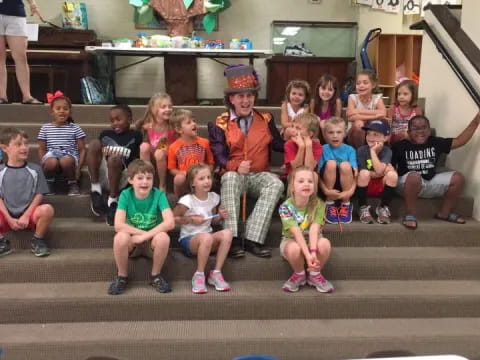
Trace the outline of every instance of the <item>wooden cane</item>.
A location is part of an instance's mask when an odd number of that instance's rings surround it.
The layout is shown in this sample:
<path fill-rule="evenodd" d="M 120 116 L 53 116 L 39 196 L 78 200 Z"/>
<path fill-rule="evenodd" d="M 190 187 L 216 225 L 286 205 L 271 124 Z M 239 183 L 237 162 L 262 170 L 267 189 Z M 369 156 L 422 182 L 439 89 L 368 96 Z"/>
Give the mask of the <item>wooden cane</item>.
<path fill-rule="evenodd" d="M 242 197 L 242 225 L 243 230 L 242 239 L 242 249 L 245 249 L 245 241 L 246 227 L 247 207 L 247 195 L 246 186 Z M 244 151 L 244 159 L 246 162 L 247 158 L 247 151 L 246 140 L 245 138 Z"/>

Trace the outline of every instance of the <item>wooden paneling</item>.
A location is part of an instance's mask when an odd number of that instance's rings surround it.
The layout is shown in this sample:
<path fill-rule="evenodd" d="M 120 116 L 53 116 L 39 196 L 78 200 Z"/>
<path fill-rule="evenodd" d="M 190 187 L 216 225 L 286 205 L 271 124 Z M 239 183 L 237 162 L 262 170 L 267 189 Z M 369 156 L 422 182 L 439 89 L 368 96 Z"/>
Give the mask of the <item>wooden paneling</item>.
<path fill-rule="evenodd" d="M 266 60 L 267 66 L 267 104 L 273 106 L 280 105 L 284 98 L 286 88 L 289 81 L 296 79 L 301 79 L 309 82 L 313 90 L 315 85 L 320 77 L 324 74 L 328 73 L 333 75 L 339 80 L 339 86 L 342 86 L 346 80 L 348 67 L 350 63 L 355 59 L 351 58 L 331 58 L 309 57 L 279 56 L 275 56 Z"/>

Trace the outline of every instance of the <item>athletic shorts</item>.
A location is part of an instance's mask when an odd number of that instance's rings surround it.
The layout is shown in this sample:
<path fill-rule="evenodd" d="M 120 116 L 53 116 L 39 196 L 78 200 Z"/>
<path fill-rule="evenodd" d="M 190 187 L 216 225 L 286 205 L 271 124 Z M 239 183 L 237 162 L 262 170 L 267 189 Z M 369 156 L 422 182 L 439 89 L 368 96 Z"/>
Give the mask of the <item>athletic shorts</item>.
<path fill-rule="evenodd" d="M 431 180 L 426 180 L 422 178 L 421 189 L 419 195 L 420 198 L 428 198 L 443 197 L 447 191 L 451 182 L 454 171 L 449 171 L 436 174 Z M 407 173 L 400 177 L 399 178 L 397 188 L 396 187 L 397 192 L 403 196 L 404 190 L 404 186 L 409 173 Z"/>
<path fill-rule="evenodd" d="M 0 14 L 0 36 L 16 36 L 27 37 L 26 24 L 26 17 L 21 17 L 5 15 Z"/>
<path fill-rule="evenodd" d="M 105 157 L 102 157 L 102 158 L 99 169 L 99 182 L 101 185 L 102 189 L 110 190 L 109 187 L 108 167 Z M 128 181 L 127 170 L 128 169 L 124 168 L 120 176 L 119 190 L 123 189 L 128 185 Z"/>
<path fill-rule="evenodd" d="M 384 177 L 380 177 L 378 178 L 374 178 L 370 180 L 368 185 L 367 192 L 367 196 L 370 197 L 380 197 L 382 194 L 384 189 L 383 178 Z"/>
<path fill-rule="evenodd" d="M 0 234 L 4 234 L 7 232 L 11 230 L 11 228 L 8 222 L 7 221 L 5 214 L 4 215 L 2 211 L 0 211 Z M 29 218 L 29 223 L 27 227 L 27 229 L 29 229 L 33 231 L 35 231 L 36 227 L 36 225 L 33 217 L 37 208 L 38 207 L 35 207 L 32 212 Z"/>

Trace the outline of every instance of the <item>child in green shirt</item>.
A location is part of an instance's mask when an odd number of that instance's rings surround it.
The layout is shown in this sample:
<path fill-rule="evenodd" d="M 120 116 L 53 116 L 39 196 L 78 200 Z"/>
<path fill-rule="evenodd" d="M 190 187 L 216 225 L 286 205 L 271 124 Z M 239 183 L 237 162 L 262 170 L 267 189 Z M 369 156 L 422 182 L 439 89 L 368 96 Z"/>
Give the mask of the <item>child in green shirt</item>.
<path fill-rule="evenodd" d="M 170 240 L 167 231 L 174 229 L 174 217 L 168 203 L 166 195 L 163 191 L 153 187 L 154 169 L 150 162 L 136 159 L 127 167 L 128 180 L 132 187 L 124 190 L 120 195 L 117 210 L 115 214 L 114 225 L 116 233 L 114 240 L 114 255 L 118 270 L 118 274 L 108 289 L 109 295 L 119 295 L 125 291 L 128 279 L 128 258 L 138 256 L 143 254 L 152 258 L 153 262 L 150 283 L 155 290 L 161 293 L 171 292 L 171 288 L 166 280 L 161 277 L 160 273 L 168 252 Z"/>
<path fill-rule="evenodd" d="M 331 247 L 329 240 L 322 236 L 322 228 L 324 224 L 325 208 L 325 203 L 316 196 L 318 178 L 313 171 L 305 166 L 299 166 L 292 171 L 289 176 L 288 189 L 289 198 L 279 207 L 279 212 L 282 223 L 282 240 L 280 246 L 280 253 L 290 264 L 294 272 L 283 286 L 283 290 L 289 292 L 295 292 L 306 283 L 316 288 L 319 292 L 330 293 L 334 290 L 332 284 L 323 277 L 320 271 L 326 263 L 330 255 Z M 307 266 L 308 276 L 304 270 Z"/>

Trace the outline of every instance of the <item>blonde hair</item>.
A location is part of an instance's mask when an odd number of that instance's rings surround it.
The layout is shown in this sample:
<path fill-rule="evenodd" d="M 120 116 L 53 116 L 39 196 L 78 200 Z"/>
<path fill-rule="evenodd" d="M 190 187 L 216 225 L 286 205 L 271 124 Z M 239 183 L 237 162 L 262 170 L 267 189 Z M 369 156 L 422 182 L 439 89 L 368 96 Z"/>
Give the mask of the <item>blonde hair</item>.
<path fill-rule="evenodd" d="M 315 176 L 315 172 L 309 168 L 303 165 L 297 167 L 291 171 L 288 177 L 288 182 L 287 193 L 288 197 L 292 199 L 295 204 L 295 195 L 293 189 L 293 185 L 295 178 L 296 174 L 301 171 L 306 171 L 311 172 L 314 183 L 314 191 L 310 196 L 307 205 L 307 220 L 311 223 L 314 221 L 316 213 L 316 209 L 318 205 L 320 200 L 317 195 L 318 183 L 318 176 Z"/>
<path fill-rule="evenodd" d="M 186 183 L 190 192 L 190 193 L 194 194 L 193 182 L 195 177 L 199 171 L 204 169 L 208 169 L 211 170 L 209 166 L 203 163 L 198 163 L 189 167 L 186 174 Z"/>
<path fill-rule="evenodd" d="M 127 175 L 129 179 L 133 179 L 135 175 L 148 173 L 149 174 L 155 175 L 155 171 L 153 165 L 148 161 L 141 160 L 139 159 L 134 159 L 129 165 L 127 169 Z"/>
<path fill-rule="evenodd" d="M 171 126 L 174 130 L 178 132 L 181 128 L 181 125 L 184 120 L 190 118 L 194 119 L 193 113 L 192 111 L 184 109 L 178 109 L 173 112 L 170 122 Z"/>
<path fill-rule="evenodd" d="M 325 128 L 327 128 L 329 126 L 337 126 L 342 125 L 346 131 L 346 126 L 345 121 L 343 118 L 334 116 L 325 120 Z"/>
<path fill-rule="evenodd" d="M 153 110 L 154 110 L 155 104 L 158 100 L 168 100 L 172 102 L 171 98 L 169 94 L 162 92 L 158 92 L 160 93 L 156 93 L 150 98 L 145 112 L 143 118 L 136 123 L 136 128 L 137 130 L 141 130 L 146 127 L 151 127 L 155 120 L 155 114 Z"/>
<path fill-rule="evenodd" d="M 308 131 L 313 133 L 313 137 L 318 137 L 319 129 L 319 119 L 317 115 L 310 113 L 303 113 L 298 115 L 294 118 L 294 122 L 297 122 L 304 125 L 307 129 Z"/>

